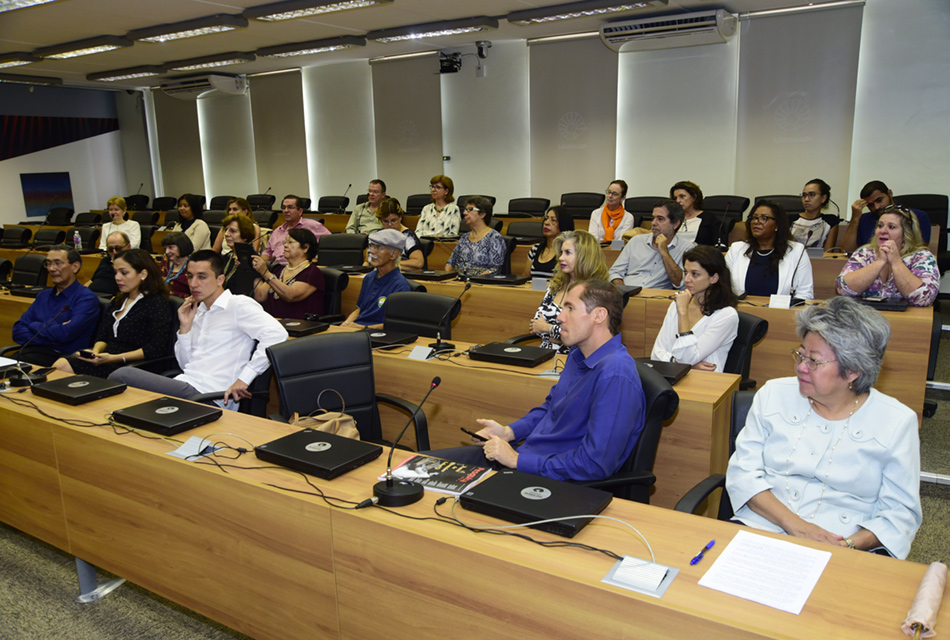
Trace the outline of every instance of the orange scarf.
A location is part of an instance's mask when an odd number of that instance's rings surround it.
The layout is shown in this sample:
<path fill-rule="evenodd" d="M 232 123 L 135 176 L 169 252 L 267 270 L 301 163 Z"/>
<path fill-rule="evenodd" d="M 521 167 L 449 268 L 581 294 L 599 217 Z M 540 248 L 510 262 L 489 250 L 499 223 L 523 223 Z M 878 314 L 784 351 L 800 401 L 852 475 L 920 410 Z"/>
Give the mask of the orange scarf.
<path fill-rule="evenodd" d="M 603 241 L 610 242 L 614 239 L 614 234 L 616 229 L 620 224 L 623 218 L 625 211 L 622 205 L 614 210 L 609 210 L 607 205 L 605 204 L 602 210 L 602 225 L 605 231 Z"/>

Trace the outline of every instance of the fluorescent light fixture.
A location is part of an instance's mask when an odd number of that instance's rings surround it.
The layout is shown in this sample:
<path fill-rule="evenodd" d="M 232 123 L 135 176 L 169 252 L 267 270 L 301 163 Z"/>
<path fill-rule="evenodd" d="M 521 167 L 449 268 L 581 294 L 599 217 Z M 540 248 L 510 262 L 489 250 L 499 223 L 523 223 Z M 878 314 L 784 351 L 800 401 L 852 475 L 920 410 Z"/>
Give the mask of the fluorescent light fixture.
<path fill-rule="evenodd" d="M 86 79 L 90 81 L 117 81 L 158 76 L 165 73 L 165 69 L 163 66 L 147 65 L 133 67 L 104 72 L 100 72 L 86 75 Z"/>
<path fill-rule="evenodd" d="M 14 74 L 0 73 L 0 83 L 24 84 L 35 85 L 60 85 L 63 83 L 62 79 L 54 77 L 37 76 Z"/>
<path fill-rule="evenodd" d="M 234 52 L 209 56 L 182 60 L 165 64 L 166 69 L 174 71 L 186 71 L 206 69 L 218 67 L 245 63 L 254 61 L 256 57 L 254 53 Z"/>
<path fill-rule="evenodd" d="M 651 7 L 664 6 L 668 4 L 668 0 L 651 0 L 632 2 L 624 2 L 620 0 L 586 0 L 566 4 L 516 11 L 508 14 L 505 19 L 510 23 L 525 26 L 542 23 L 632 11 Z"/>
<path fill-rule="evenodd" d="M 429 56 L 438 55 L 440 51 L 425 51 L 421 52 L 417 52 L 384 56 L 369 59 L 369 64 L 373 64 L 405 59 Z"/>
<path fill-rule="evenodd" d="M 499 26 L 497 19 L 486 16 L 479 16 L 464 19 L 434 22 L 395 28 L 372 31 L 366 34 L 366 38 L 381 43 L 389 43 L 408 40 L 426 39 L 454 35 L 478 32 L 488 29 L 495 29 Z"/>
<path fill-rule="evenodd" d="M 530 46 L 534 44 L 583 39 L 597 37 L 601 34 L 597 31 L 591 32 L 582 32 L 570 34 L 565 34 L 532 38 L 526 39 L 526 44 Z"/>
<path fill-rule="evenodd" d="M 16 67 L 39 61 L 42 59 L 29 53 L 23 52 L 11 52 L 13 53 L 0 54 L 0 69 Z"/>
<path fill-rule="evenodd" d="M 866 4 L 865 0 L 840 0 L 840 1 L 820 3 L 818 4 L 812 3 L 805 5 L 776 9 L 751 11 L 739 14 L 739 18 L 742 19 L 753 17 L 760 17 L 774 15 L 830 9 L 851 6 L 862 6 Z"/>
<path fill-rule="evenodd" d="M 355 36 L 342 36 L 340 37 L 330 38 L 263 48 L 256 51 L 256 55 L 263 57 L 278 58 L 291 57 L 301 55 L 310 55 L 340 50 L 356 46 L 366 46 L 366 38 Z"/>
<path fill-rule="evenodd" d="M 256 6 L 246 9 L 243 13 L 243 17 L 266 21 L 279 21 L 375 6 L 390 3 L 394 0 L 288 0 L 288 1 Z"/>
<path fill-rule="evenodd" d="M 132 46 L 133 42 L 123 37 L 108 35 L 85 39 L 63 44 L 40 48 L 32 52 L 36 55 L 44 58 L 65 59 L 104 52 L 126 47 Z"/>
<path fill-rule="evenodd" d="M 157 43 L 180 39 L 230 31 L 248 26 L 248 21 L 240 15 L 215 14 L 211 16 L 174 23 L 165 24 L 131 31 L 125 36 L 129 39 L 142 42 Z"/>
<path fill-rule="evenodd" d="M 13 10 L 30 7 L 47 3 L 54 0 L 0 0 L 0 13 Z"/>

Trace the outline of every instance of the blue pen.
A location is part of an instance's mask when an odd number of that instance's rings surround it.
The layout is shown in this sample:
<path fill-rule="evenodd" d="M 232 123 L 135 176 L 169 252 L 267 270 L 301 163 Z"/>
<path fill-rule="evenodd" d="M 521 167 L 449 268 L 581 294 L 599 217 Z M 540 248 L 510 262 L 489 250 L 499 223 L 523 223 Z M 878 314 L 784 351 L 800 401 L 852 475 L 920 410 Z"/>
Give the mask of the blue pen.
<path fill-rule="evenodd" d="M 690 562 L 691 566 L 696 564 L 700 562 L 704 556 L 705 553 L 712 548 L 715 544 L 715 540 L 711 540 Z"/>

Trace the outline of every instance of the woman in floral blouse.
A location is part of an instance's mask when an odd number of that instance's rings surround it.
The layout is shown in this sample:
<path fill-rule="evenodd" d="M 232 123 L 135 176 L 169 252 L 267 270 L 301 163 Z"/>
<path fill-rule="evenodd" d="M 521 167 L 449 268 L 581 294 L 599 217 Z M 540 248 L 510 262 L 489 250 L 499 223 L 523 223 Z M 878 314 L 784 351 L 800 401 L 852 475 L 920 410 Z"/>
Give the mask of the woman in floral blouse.
<path fill-rule="evenodd" d="M 471 231 L 461 236 L 447 263 L 461 275 L 467 277 L 500 273 L 502 269 L 507 249 L 505 241 L 497 231 L 490 227 L 492 216 L 492 204 L 487 198 L 474 197 L 465 202 L 464 218 Z"/>
<path fill-rule="evenodd" d="M 923 242 L 916 215 L 910 210 L 900 205 L 890 205 L 883 210 L 878 220 L 874 236 L 869 244 L 860 248 L 853 254 L 836 280 L 837 291 L 843 295 L 867 298 L 905 298 L 911 306 L 930 306 L 936 298 L 939 286 L 939 272 L 935 258 Z"/>

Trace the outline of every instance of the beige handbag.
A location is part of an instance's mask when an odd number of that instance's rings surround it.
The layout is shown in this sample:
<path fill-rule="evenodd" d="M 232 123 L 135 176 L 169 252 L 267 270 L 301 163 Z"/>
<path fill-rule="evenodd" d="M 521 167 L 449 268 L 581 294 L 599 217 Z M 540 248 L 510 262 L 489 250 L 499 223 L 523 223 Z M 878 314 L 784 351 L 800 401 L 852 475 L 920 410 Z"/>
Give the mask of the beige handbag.
<path fill-rule="evenodd" d="M 292 416 L 289 423 L 300 428 L 306 428 L 331 433 L 352 439 L 360 440 L 360 436 L 354 418 L 345 412 L 345 403 L 340 393 L 333 389 L 324 389 L 320 394 L 317 401 L 318 409 L 308 415 L 300 416 L 296 411 Z M 331 412 L 323 409 L 320 403 L 323 393 L 331 391 L 337 394 L 343 407 L 341 412 Z"/>

